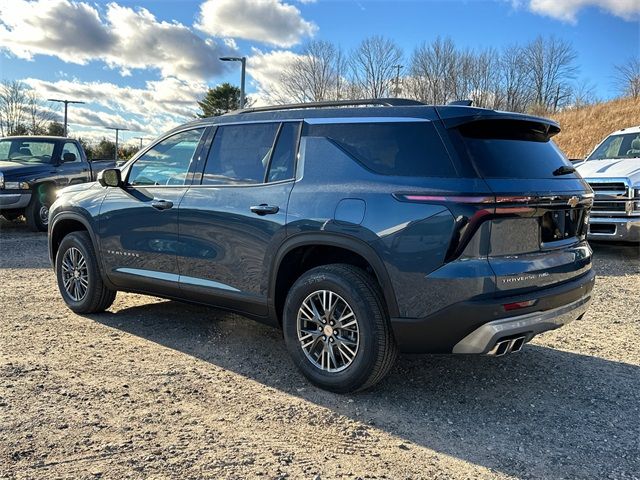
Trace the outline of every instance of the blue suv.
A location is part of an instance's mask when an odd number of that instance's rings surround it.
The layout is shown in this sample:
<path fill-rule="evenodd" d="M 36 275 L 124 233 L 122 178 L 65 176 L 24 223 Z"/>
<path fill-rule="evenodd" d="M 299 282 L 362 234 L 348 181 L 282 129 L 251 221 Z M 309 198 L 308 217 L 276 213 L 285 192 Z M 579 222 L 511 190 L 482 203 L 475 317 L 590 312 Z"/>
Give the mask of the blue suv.
<path fill-rule="evenodd" d="M 366 389 L 385 377 L 399 352 L 501 355 L 517 351 L 536 335 L 583 316 L 590 301 L 594 280 L 591 250 L 584 237 L 594 194 L 551 140 L 560 127 L 548 119 L 459 105 L 431 106 L 404 99 L 378 99 L 254 108 L 188 123 L 165 134 L 119 169 L 103 170 L 97 182 L 64 188 L 50 210 L 49 247 L 61 295 L 73 312 L 98 313 L 111 306 L 117 291 L 135 292 L 228 309 L 281 328 L 293 362 L 311 382 L 328 390 L 344 392 Z"/>

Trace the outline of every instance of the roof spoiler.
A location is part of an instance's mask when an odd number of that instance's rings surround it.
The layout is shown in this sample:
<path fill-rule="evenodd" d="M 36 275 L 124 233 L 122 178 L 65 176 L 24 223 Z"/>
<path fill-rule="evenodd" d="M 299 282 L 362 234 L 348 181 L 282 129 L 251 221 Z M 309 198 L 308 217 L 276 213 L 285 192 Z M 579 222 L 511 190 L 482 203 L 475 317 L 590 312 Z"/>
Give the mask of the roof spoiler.
<path fill-rule="evenodd" d="M 448 103 L 448 105 L 453 106 L 462 106 L 469 107 L 473 105 L 473 100 L 467 99 L 463 100 L 459 100 L 453 101 Z"/>

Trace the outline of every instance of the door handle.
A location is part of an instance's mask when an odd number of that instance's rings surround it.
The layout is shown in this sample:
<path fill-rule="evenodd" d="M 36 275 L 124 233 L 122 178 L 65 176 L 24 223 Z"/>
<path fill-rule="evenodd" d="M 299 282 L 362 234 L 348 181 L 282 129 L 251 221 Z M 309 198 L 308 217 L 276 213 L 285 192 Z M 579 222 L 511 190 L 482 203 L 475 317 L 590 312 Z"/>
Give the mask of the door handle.
<path fill-rule="evenodd" d="M 275 214 L 279 211 L 279 207 L 277 206 L 265 204 L 261 204 L 259 205 L 250 207 L 251 212 L 261 216 L 271 214 Z"/>
<path fill-rule="evenodd" d="M 159 210 L 163 210 L 172 208 L 173 206 L 173 202 L 166 200 L 154 200 L 151 202 L 151 206 Z"/>

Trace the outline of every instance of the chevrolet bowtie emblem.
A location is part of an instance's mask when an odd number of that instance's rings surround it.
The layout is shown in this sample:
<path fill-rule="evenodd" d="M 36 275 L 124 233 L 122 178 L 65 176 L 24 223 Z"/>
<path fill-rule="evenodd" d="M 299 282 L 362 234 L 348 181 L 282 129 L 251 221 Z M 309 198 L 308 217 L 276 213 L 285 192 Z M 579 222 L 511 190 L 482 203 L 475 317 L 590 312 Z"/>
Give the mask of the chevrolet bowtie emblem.
<path fill-rule="evenodd" d="M 567 202 L 570 207 L 574 208 L 578 205 L 580 200 L 579 199 L 577 196 L 571 196 L 573 197 L 569 198 L 568 202 Z"/>

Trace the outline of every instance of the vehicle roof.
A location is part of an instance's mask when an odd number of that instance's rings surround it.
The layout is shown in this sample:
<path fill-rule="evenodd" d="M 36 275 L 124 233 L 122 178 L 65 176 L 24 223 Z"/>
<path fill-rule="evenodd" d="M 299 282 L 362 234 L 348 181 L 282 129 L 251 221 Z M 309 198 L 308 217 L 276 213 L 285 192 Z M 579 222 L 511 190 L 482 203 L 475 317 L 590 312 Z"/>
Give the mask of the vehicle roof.
<path fill-rule="evenodd" d="M 31 140 L 39 140 L 70 141 L 77 141 L 71 138 L 59 136 L 50 136 L 40 135 L 36 136 L 28 135 L 20 135 L 18 136 L 9 136 L 0 138 L 2 140 L 26 139 Z"/>
<path fill-rule="evenodd" d="M 473 107 L 454 105 L 435 106 L 429 105 L 411 105 L 407 106 L 373 106 L 304 108 L 288 109 L 284 105 L 281 110 L 274 106 L 274 110 L 264 111 L 237 111 L 215 117 L 209 117 L 195 120 L 174 129 L 178 130 L 193 126 L 232 123 L 290 120 L 301 120 L 315 118 L 334 118 L 367 117 L 381 118 L 390 117 L 420 118 L 428 120 L 436 120 L 440 119 L 452 125 L 466 121 L 471 121 L 485 119 L 510 119 L 535 122 L 550 125 L 559 130 L 558 124 L 550 119 L 523 114 Z"/>
<path fill-rule="evenodd" d="M 634 127 L 630 127 L 621 129 L 610 134 L 611 135 L 615 135 L 633 133 L 640 133 L 640 126 L 636 126 Z"/>

